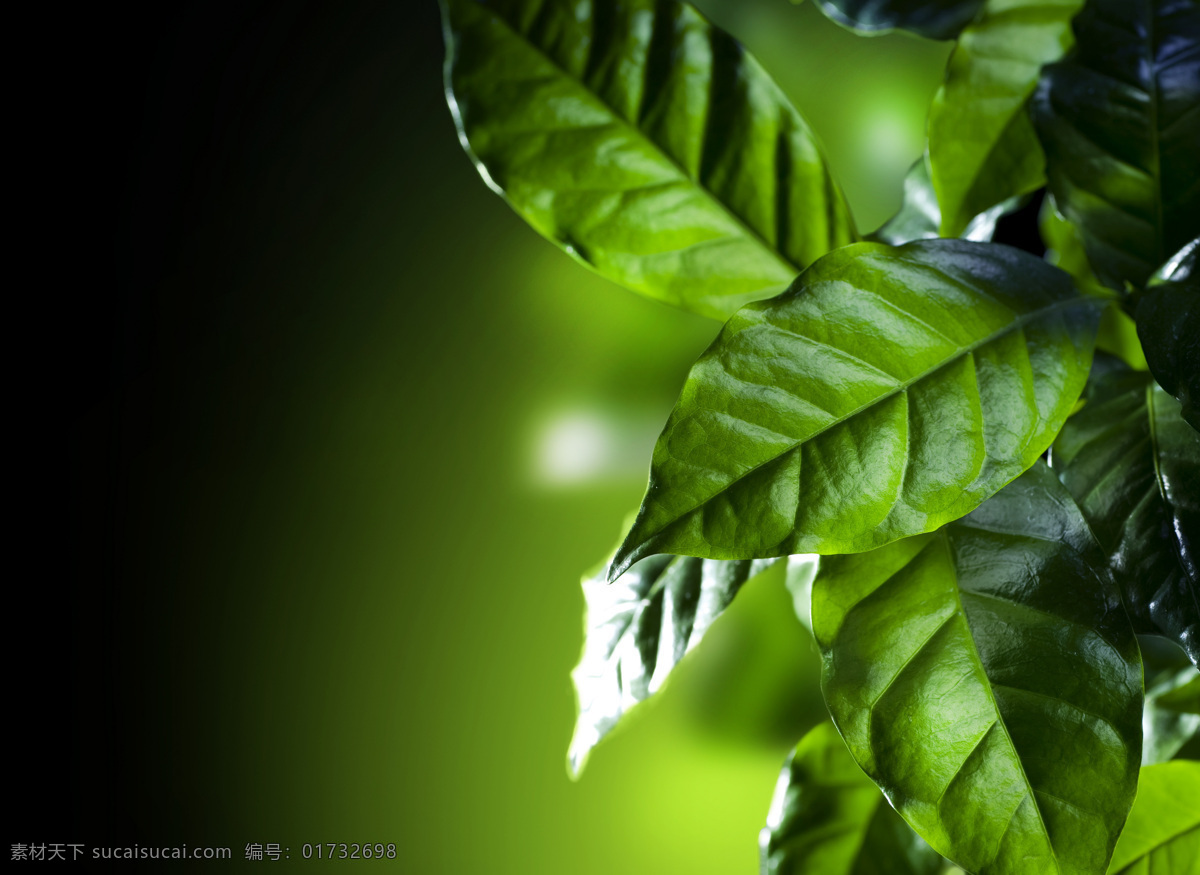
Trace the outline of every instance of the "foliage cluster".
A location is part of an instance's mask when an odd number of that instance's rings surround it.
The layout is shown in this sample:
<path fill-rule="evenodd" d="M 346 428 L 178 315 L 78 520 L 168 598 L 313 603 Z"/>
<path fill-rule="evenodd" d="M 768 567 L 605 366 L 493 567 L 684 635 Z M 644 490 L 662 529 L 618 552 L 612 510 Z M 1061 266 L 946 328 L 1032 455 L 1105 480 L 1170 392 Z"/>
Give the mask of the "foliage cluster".
<path fill-rule="evenodd" d="M 581 708 L 570 755 L 574 770 L 630 707 L 654 693 L 750 578 L 779 561 L 823 658 L 822 689 L 831 719 L 802 739 L 784 770 L 760 842 L 763 873 L 939 872 L 948 860 L 973 873 L 1200 872 L 1200 679 L 1200 291 L 1196 265 L 1200 219 L 1200 10 L 1192 0 L 815 0 L 829 17 L 859 32 L 899 29 L 955 43 L 941 87 L 929 108 L 927 149 L 906 178 L 901 210 L 875 233 L 861 234 L 807 122 L 741 44 L 678 0 L 444 0 L 447 96 L 464 145 L 486 182 L 537 230 L 587 266 L 631 290 L 725 323 L 691 371 L 655 448 L 644 503 L 605 570 L 584 582 L 588 608 L 586 652 L 574 674 Z M 1013 239 L 1042 239 L 1036 253 L 995 242 L 998 225 Z"/>

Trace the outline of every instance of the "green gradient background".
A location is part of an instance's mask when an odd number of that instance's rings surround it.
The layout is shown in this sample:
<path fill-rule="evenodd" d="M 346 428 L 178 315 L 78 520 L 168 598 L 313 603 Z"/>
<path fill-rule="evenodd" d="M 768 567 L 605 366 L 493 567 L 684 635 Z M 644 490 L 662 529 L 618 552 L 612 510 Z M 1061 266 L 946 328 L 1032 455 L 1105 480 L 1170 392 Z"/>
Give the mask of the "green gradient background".
<path fill-rule="evenodd" d="M 53 748 L 67 776 L 52 789 L 29 790 L 17 840 L 212 845 L 281 842 L 297 860 L 301 842 L 395 842 L 399 872 L 756 872 L 756 840 L 784 753 L 821 714 L 813 651 L 794 620 L 778 574 L 754 582 L 667 688 L 595 752 L 581 781 L 569 782 L 564 758 L 575 712 L 569 674 L 583 642 L 579 573 L 605 556 L 641 495 L 650 448 L 688 367 L 719 326 L 636 297 L 591 274 L 530 231 L 479 179 L 458 144 L 440 89 L 441 33 L 433 3 L 185 7 L 154 19 L 105 18 L 107 41 L 91 69 L 99 137 L 112 149 L 94 227 L 113 238 L 98 266 L 106 282 L 78 315 L 81 349 L 69 425 L 73 635 L 40 643 L 41 678 L 70 690 L 71 749 Z M 897 206 L 902 171 L 920 153 L 925 112 L 949 47 L 902 36 L 861 39 L 784 0 L 710 0 L 696 5 L 748 43 L 821 134 L 862 229 L 872 229 Z M 554 424 L 582 414 L 602 421 L 611 443 L 594 473 L 565 483 L 547 479 L 539 455 Z M 25 725 L 33 760 L 46 761 L 54 714 Z"/>

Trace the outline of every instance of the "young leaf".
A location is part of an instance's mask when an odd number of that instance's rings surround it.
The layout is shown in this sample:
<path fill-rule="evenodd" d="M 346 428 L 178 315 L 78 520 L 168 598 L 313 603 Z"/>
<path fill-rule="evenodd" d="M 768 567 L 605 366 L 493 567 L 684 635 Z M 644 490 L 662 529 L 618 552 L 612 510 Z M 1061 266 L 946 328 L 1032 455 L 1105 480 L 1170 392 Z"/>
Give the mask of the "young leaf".
<path fill-rule="evenodd" d="M 1096 278 L 1088 262 L 1078 230 L 1058 211 L 1052 195 L 1046 194 L 1039 216 L 1039 230 L 1046 247 L 1045 257 L 1048 262 L 1071 274 L 1078 286 L 1090 294 L 1101 296 L 1108 294 Z M 1127 364 L 1139 370 L 1147 370 L 1147 364 L 1133 319 L 1119 307 L 1109 307 L 1103 315 L 1097 337 L 1096 348 L 1119 356 Z"/>
<path fill-rule="evenodd" d="M 1070 20 L 1082 5 L 1082 0 L 988 0 L 980 16 L 964 30 L 949 61 L 945 82 L 933 100 L 929 121 L 929 147 L 932 179 L 942 211 L 941 234 L 948 237 L 959 236 L 973 217 L 1010 198 L 1036 190 L 1044 183 L 1043 154 L 1025 108 L 1043 64 L 1060 58 L 1071 44 Z"/>
<path fill-rule="evenodd" d="M 1200 694 L 1200 673 L 1180 657 L 1183 664 L 1162 672 L 1151 681 L 1148 670 L 1143 718 L 1143 765 L 1153 765 L 1171 760 L 1190 742 L 1200 737 Z"/>
<path fill-rule="evenodd" d="M 612 579 L 642 556 L 659 553 L 735 558 L 862 551 L 939 526 L 968 512 L 1027 468 L 1050 443 L 1079 395 L 1090 361 L 1101 303 L 1081 295 L 1066 275 L 1033 256 L 1001 245 L 932 239 L 894 248 L 866 242 L 831 253 L 802 274 L 787 294 L 739 310 L 693 367 L 678 403 L 655 447 L 647 495 L 632 530 L 613 560 Z"/>
<path fill-rule="evenodd" d="M 1102 568 L 1104 559 L 1069 494 L 1041 462 L 970 515 L 932 534 L 903 540 L 866 554 L 822 558 L 813 593 L 812 620 L 824 663 L 822 684 L 829 710 L 856 760 L 888 796 L 896 810 L 940 853 L 978 875 L 1100 872 L 1104 868 L 1135 794 L 1141 745 L 1142 671 L 1136 638 Z"/>
<path fill-rule="evenodd" d="M 1179 644 L 1194 662 L 1200 662 L 1200 577 L 1197 573 L 1200 545 L 1200 437 L 1180 419 L 1179 405 L 1144 373 L 1121 370 L 1098 380 L 1084 409 L 1067 421 L 1050 454 L 1052 467 L 1078 503 L 1109 560 L 1126 605 L 1138 631 L 1162 634 Z"/>
<path fill-rule="evenodd" d="M 930 176 L 928 153 L 915 162 L 905 176 L 902 203 L 896 214 L 865 239 L 896 246 L 918 239 L 933 239 L 940 236 L 941 214 Z M 962 239 L 984 242 L 991 240 L 998 220 L 1021 206 L 1021 198 L 1011 198 L 972 218 L 960 235 Z"/>
<path fill-rule="evenodd" d="M 760 875 L 800 875 L 808 872 L 835 875 L 936 875 L 941 870 L 943 859 L 908 827 L 855 762 L 831 723 L 823 723 L 814 728 L 801 740 L 780 775 L 765 826 L 760 833 Z"/>
<path fill-rule="evenodd" d="M 1156 701 L 1159 708 L 1189 715 L 1200 715 L 1200 675 L 1193 670 L 1189 675 L 1189 679 L 1184 683 L 1159 694 Z"/>
<path fill-rule="evenodd" d="M 857 238 L 848 209 L 809 127 L 754 58 L 687 4 L 666 0 L 443 0 L 447 46 L 446 91 L 461 139 L 485 179 L 536 230 L 603 275 L 635 291 L 706 316 L 723 319 L 746 302 L 776 295 L 815 258 Z"/>
<path fill-rule="evenodd" d="M 1170 254 L 1200 233 L 1200 178 L 1195 155 L 1200 145 L 1200 10 L 1195 3 L 1176 0 L 1091 0 L 1075 22 L 1076 48 L 1070 57 L 1045 69 L 1032 103 L 1034 123 L 1046 152 L 1049 187 L 1064 215 L 1080 229 L 1089 260 L 1100 281 L 1122 292 L 1127 281 L 1139 287 Z"/>
<path fill-rule="evenodd" d="M 571 769 L 578 776 L 591 749 L 615 726 L 625 712 L 657 691 L 685 654 L 694 647 L 746 582 L 777 560 L 727 562 L 671 556 L 654 556 L 635 565 L 617 583 L 609 584 L 601 573 L 583 580 L 586 608 L 585 648 L 580 663 L 572 673 L 579 705 L 579 715 L 569 750 Z"/>
<path fill-rule="evenodd" d="M 1146 353 L 1149 368 L 1161 386 L 1182 403 L 1182 416 L 1195 430 L 1200 431 L 1200 271 L 1196 267 L 1200 240 L 1193 240 L 1156 272 L 1138 303 L 1135 311 L 1138 334 Z"/>
<path fill-rule="evenodd" d="M 984 0 L 943 0 L 937 3 L 926 0 L 816 0 L 817 5 L 830 19 L 846 27 L 860 32 L 873 33 L 902 29 L 933 39 L 941 40 L 952 39 L 973 19 L 984 4 Z"/>
<path fill-rule="evenodd" d="M 1069 273 L 1080 286 L 1100 295 L 1102 287 L 1088 263 L 1081 236 L 1077 228 L 1063 216 L 1052 194 L 1046 193 L 1039 215 L 1039 231 L 1046 248 L 1045 258 L 1050 263 Z"/>
<path fill-rule="evenodd" d="M 1113 855 L 1108 871 L 1109 875 L 1152 875 L 1156 873 L 1196 873 L 1200 852 L 1200 762 L 1176 761 L 1142 768 L 1136 801 Z"/>

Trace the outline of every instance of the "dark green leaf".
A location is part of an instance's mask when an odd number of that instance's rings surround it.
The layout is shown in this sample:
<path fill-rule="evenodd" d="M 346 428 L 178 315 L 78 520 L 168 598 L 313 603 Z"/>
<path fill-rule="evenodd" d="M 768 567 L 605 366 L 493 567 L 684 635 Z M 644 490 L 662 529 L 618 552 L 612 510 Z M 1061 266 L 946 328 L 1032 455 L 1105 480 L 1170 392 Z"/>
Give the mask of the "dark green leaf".
<path fill-rule="evenodd" d="M 1154 269 L 1200 231 L 1200 110 L 1200 7 L 1189 0 L 1091 0 L 1075 22 L 1076 48 L 1066 60 L 1046 67 L 1032 104 L 1034 122 L 1046 151 L 1049 186 L 1063 214 L 1080 229 L 1089 260 L 1099 279 L 1114 289 L 1124 290 L 1126 281 L 1142 287 Z"/>
<path fill-rule="evenodd" d="M 1137 798 L 1113 856 L 1108 871 L 1109 875 L 1196 875 L 1200 870 L 1200 795 L 1200 762 L 1176 761 L 1142 768 Z"/>
<path fill-rule="evenodd" d="M 807 265 L 821 255 L 856 238 L 850 215 L 809 127 L 759 65 L 733 38 L 713 27 L 690 6 L 670 0 L 445 0 L 447 93 L 462 141 L 484 177 L 535 229 L 602 274 L 631 289 L 706 316 L 725 318 L 745 302 L 778 294 Z"/>
<path fill-rule="evenodd" d="M 855 762 L 833 726 L 825 722 L 809 732 L 800 742 L 780 775 L 765 827 L 760 834 L 761 875 L 803 875 L 808 872 L 823 875 L 936 875 L 941 869 L 943 859 L 906 825 Z"/>
<path fill-rule="evenodd" d="M 928 0 L 816 0 L 817 5 L 831 19 L 844 26 L 860 32 L 876 33 L 897 29 L 907 30 L 932 39 L 943 40 L 952 39 L 973 19 L 984 4 L 984 0 L 939 0 L 935 3 Z"/>
<path fill-rule="evenodd" d="M 1177 642 L 1194 662 L 1200 661 L 1200 584 L 1197 573 L 1197 550 L 1200 543 L 1200 437 L 1180 419 L 1178 404 L 1142 372 L 1121 371 L 1104 376 L 1090 391 L 1087 406 L 1067 422 L 1053 447 L 1050 463 L 1077 502 L 1110 560 L 1112 571 L 1138 632 L 1159 633 Z"/>
<path fill-rule="evenodd" d="M 607 583 L 602 572 L 582 580 L 586 606 L 585 645 L 581 661 L 572 673 L 579 705 L 579 715 L 569 751 L 570 764 L 575 774 L 582 772 L 589 751 L 617 724 L 623 714 L 658 690 L 685 654 L 694 647 L 748 579 L 773 564 L 775 560 L 725 562 L 663 555 L 651 557 L 635 565 L 616 583 Z"/>
<path fill-rule="evenodd" d="M 860 551 L 939 526 L 968 512 L 1032 464 L 1056 434 L 1084 386 L 1101 303 L 1080 294 L 1066 275 L 1028 254 L 1001 245 L 931 239 L 896 248 L 866 242 L 831 253 L 802 274 L 787 294 L 741 309 L 693 367 L 678 403 L 655 447 L 648 492 L 632 530 L 613 561 L 613 577 L 639 558 L 658 552 L 728 558 Z"/>
<path fill-rule="evenodd" d="M 931 181 L 927 154 L 914 163 L 905 177 L 902 204 L 897 213 L 875 232 L 865 239 L 897 246 L 917 239 L 933 239 L 940 236 L 941 213 Z M 985 242 L 991 240 L 998 220 L 1021 206 L 1022 198 L 1011 198 L 972 218 L 961 234 L 962 239 Z"/>
<path fill-rule="evenodd" d="M 1200 432 L 1200 273 L 1196 264 L 1200 241 L 1193 240 L 1156 272 L 1138 303 L 1136 311 L 1137 332 L 1145 349 L 1149 368 L 1161 385 L 1181 402 L 1184 419 Z"/>
<path fill-rule="evenodd" d="M 941 236 L 959 236 L 975 216 L 1012 197 L 1034 191 L 1044 184 L 1044 159 L 1026 108 L 1043 64 L 1059 59 L 1071 44 L 1070 20 L 1082 5 L 1082 0 L 989 0 L 979 18 L 964 30 L 948 63 L 945 83 L 934 98 L 929 121 L 929 147 L 932 179 L 942 211 Z"/>
<path fill-rule="evenodd" d="M 1039 875 L 1103 871 L 1134 797 L 1141 751 L 1142 671 L 1136 638 L 1102 568 L 1103 558 L 1072 498 L 1041 462 L 970 515 L 932 534 L 903 540 L 869 553 L 822 558 L 813 593 L 812 620 L 824 661 L 823 688 L 832 716 L 856 760 L 883 789 L 899 813 L 938 851 L 971 872 Z"/>

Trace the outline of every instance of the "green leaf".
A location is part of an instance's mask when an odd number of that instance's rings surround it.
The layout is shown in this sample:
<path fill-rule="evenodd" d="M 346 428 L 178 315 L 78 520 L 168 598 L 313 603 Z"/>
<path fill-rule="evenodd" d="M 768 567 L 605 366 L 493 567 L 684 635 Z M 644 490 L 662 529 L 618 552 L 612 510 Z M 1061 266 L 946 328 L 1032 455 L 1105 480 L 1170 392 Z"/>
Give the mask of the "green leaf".
<path fill-rule="evenodd" d="M 1125 370 L 1107 374 L 1090 391 L 1087 406 L 1067 422 L 1052 448 L 1051 465 L 1079 505 L 1106 554 L 1138 632 L 1155 632 L 1176 641 L 1194 662 L 1200 661 L 1200 575 L 1196 574 L 1200 544 L 1200 437 L 1180 419 L 1179 405 L 1144 373 Z"/>
<path fill-rule="evenodd" d="M 778 294 L 809 262 L 857 238 L 849 211 L 808 125 L 752 56 L 730 36 L 712 26 L 689 5 L 668 0 L 444 0 L 447 96 L 463 143 L 486 181 L 536 230 L 603 275 L 635 291 L 706 316 L 724 318 L 746 302 Z"/>
<path fill-rule="evenodd" d="M 1103 570 L 1103 558 L 1070 495 L 1041 462 L 970 515 L 932 534 L 906 539 L 870 553 L 822 558 L 813 593 L 812 620 L 824 663 L 822 684 L 829 710 L 856 760 L 888 796 L 894 807 L 931 846 L 972 873 L 1044 874 L 1102 872 L 1133 800 L 1141 751 L 1142 671 L 1136 638 Z"/>
<path fill-rule="evenodd" d="M 901 207 L 893 217 L 865 239 L 896 246 L 918 239 L 934 239 L 940 236 L 941 213 L 930 177 L 928 153 L 912 165 L 905 177 Z M 960 235 L 962 239 L 984 242 L 990 241 L 995 231 L 997 220 L 1021 207 L 1023 198 L 1016 197 L 1003 202 L 972 218 Z"/>
<path fill-rule="evenodd" d="M 609 585 L 602 572 L 582 580 L 586 604 L 585 646 L 581 661 L 572 673 L 580 711 L 569 750 L 569 761 L 574 774 L 580 774 L 590 751 L 618 722 L 628 710 L 657 691 L 687 652 L 693 648 L 733 599 L 744 583 L 776 561 L 772 560 L 726 562 L 664 555 L 651 557 L 635 565 L 617 582 Z"/>
<path fill-rule="evenodd" d="M 932 39 L 943 40 L 952 39 L 973 19 L 984 4 L 984 0 L 942 0 L 938 3 L 927 0 L 816 0 L 817 5 L 830 19 L 852 30 L 868 33 L 880 33 L 895 29 L 907 30 Z"/>
<path fill-rule="evenodd" d="M 1082 4 L 1082 0 L 988 0 L 979 18 L 964 30 L 948 63 L 945 83 L 934 98 L 929 117 L 929 145 L 932 179 L 942 211 L 941 236 L 959 236 L 973 217 L 1014 196 L 1031 192 L 1044 185 L 1044 157 L 1025 107 L 1036 86 L 1041 66 L 1062 56 L 1072 43 L 1069 23 Z"/>
<path fill-rule="evenodd" d="M 1176 761 L 1142 768 L 1137 798 L 1113 856 L 1108 871 L 1109 875 L 1153 875 L 1157 873 L 1196 875 L 1200 868 L 1197 862 L 1200 858 L 1200 762 Z"/>
<path fill-rule="evenodd" d="M 1076 400 L 1085 380 L 1102 302 L 1081 296 L 1066 275 L 1029 254 L 1002 245 L 931 239 L 893 248 L 872 242 L 846 247 L 822 259 L 800 276 L 786 295 L 748 306 L 735 315 L 693 367 L 678 403 L 655 447 L 647 496 L 610 572 L 614 578 L 633 562 L 654 552 L 729 558 L 860 551 L 933 528 L 965 514 L 1027 468 L 1050 443 Z"/>
<path fill-rule="evenodd" d="M 1045 69 L 1032 104 L 1034 122 L 1046 152 L 1049 187 L 1064 215 L 1079 228 L 1091 264 L 1102 283 L 1121 291 L 1127 282 L 1142 287 L 1154 269 L 1185 243 L 1200 234 L 1200 177 L 1196 157 L 1200 142 L 1200 8 L 1178 0 L 1091 0 L 1075 22 L 1076 48 L 1068 58 Z"/>
<path fill-rule="evenodd" d="M 1088 291 L 1103 294 L 1102 287 L 1091 268 L 1085 253 L 1082 237 L 1077 227 L 1062 215 L 1051 193 L 1046 194 L 1039 215 L 1039 231 L 1046 247 L 1045 257 L 1048 262 L 1071 274 L 1077 283 Z"/>
<path fill-rule="evenodd" d="M 1193 240 L 1156 272 L 1138 303 L 1135 311 L 1138 335 L 1146 351 L 1149 368 L 1161 386 L 1181 402 L 1184 419 L 1200 432 L 1200 275 L 1196 263 L 1200 240 Z"/>
<path fill-rule="evenodd" d="M 1143 718 L 1143 740 L 1142 765 L 1150 765 L 1170 761 L 1191 741 L 1200 736 L 1200 675 L 1194 667 L 1181 657 L 1182 664 L 1162 673 L 1151 682 L 1148 670 Z"/>
<path fill-rule="evenodd" d="M 1102 296 L 1112 295 L 1096 278 L 1087 259 L 1079 230 L 1059 212 L 1051 194 L 1046 195 L 1039 217 L 1039 229 L 1046 248 L 1045 258 L 1048 262 L 1071 274 L 1078 286 L 1087 293 Z M 1133 319 L 1120 308 L 1110 307 L 1103 314 L 1097 339 L 1097 349 L 1112 353 L 1136 369 L 1147 370 L 1147 364 Z"/>
<path fill-rule="evenodd" d="M 908 827 L 855 762 L 831 723 L 822 723 L 813 729 L 802 739 L 782 771 L 760 839 L 761 875 L 800 875 L 814 872 L 823 875 L 935 875 L 941 870 L 942 858 Z"/>
<path fill-rule="evenodd" d="M 1181 670 L 1181 674 L 1187 674 L 1190 679 L 1182 684 L 1173 687 L 1157 696 L 1156 704 L 1161 708 L 1191 715 L 1200 715 L 1200 675 L 1194 669 L 1189 674 Z"/>

